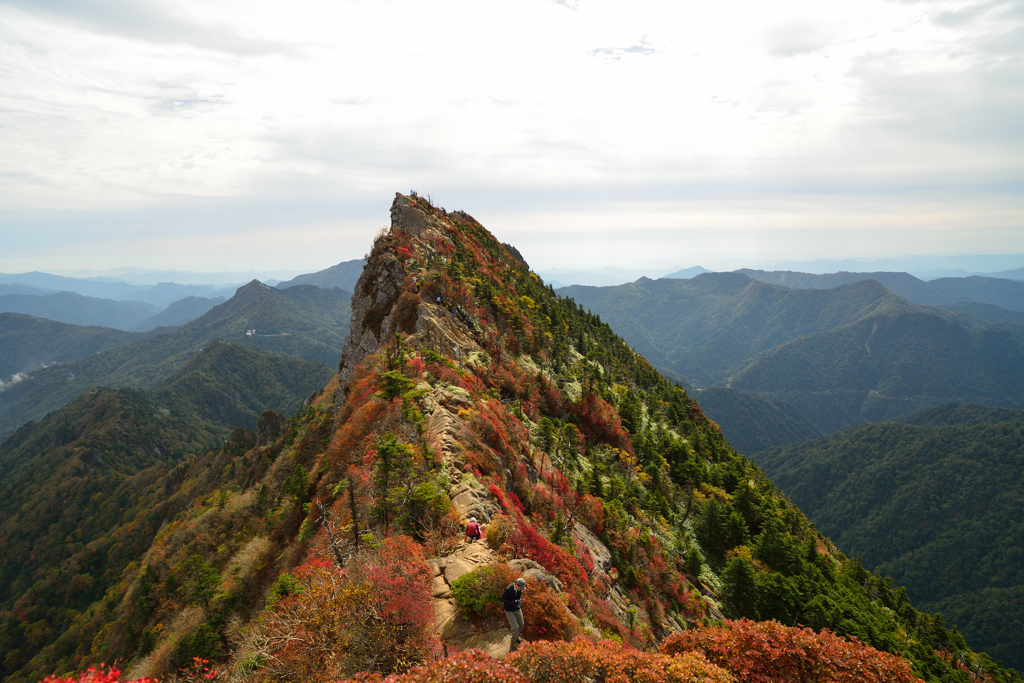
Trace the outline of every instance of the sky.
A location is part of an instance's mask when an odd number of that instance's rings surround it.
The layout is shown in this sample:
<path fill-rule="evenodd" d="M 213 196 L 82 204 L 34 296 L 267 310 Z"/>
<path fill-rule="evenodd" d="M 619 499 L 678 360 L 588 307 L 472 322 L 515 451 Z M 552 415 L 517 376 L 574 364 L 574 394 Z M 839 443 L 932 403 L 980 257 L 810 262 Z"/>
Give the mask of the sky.
<path fill-rule="evenodd" d="M 447 209 L 466 210 L 540 269 L 654 264 L 687 266 L 756 265 L 775 261 L 964 254 L 1024 254 L 1024 0 L 778 0 L 772 1 L 438 0 L 428 3 L 399 0 L 0 0 L 0 273 L 118 268 L 310 272 L 363 255 L 382 226 L 395 192 L 416 190 Z"/>

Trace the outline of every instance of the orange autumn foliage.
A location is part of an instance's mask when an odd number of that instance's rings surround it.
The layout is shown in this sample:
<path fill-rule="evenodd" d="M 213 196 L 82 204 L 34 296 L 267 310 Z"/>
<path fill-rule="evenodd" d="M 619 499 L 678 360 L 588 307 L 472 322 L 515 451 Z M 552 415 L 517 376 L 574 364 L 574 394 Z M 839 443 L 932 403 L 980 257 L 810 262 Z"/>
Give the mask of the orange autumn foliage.
<path fill-rule="evenodd" d="M 683 653 L 676 656 L 641 651 L 612 641 L 591 642 L 586 640 L 577 640 L 570 643 L 560 642 L 544 642 L 530 643 L 507 657 L 505 661 L 520 670 L 531 683 L 587 683 L 601 681 L 607 683 L 731 683 L 735 680 L 729 673 L 708 661 L 700 653 Z"/>
<path fill-rule="evenodd" d="M 917 683 L 921 680 L 915 676 L 907 662 L 891 654 L 881 652 L 854 639 L 847 640 L 827 630 L 817 633 L 808 628 L 787 627 L 773 621 L 757 622 L 744 619 L 737 621 L 726 621 L 724 626 L 705 627 L 670 636 L 661 646 L 661 652 L 668 654 L 695 652 L 704 654 L 709 661 L 727 670 L 746 683 Z"/>

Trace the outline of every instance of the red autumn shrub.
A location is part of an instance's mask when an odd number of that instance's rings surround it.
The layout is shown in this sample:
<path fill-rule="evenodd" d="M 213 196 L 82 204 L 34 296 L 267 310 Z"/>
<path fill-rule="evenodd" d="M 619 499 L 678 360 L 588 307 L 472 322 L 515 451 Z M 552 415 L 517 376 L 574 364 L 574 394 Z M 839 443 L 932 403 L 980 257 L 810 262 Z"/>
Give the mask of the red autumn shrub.
<path fill-rule="evenodd" d="M 430 605 L 431 570 L 422 559 L 422 551 L 408 536 L 386 538 L 378 552 L 360 554 L 343 571 L 323 560 L 313 560 L 293 571 L 302 590 L 279 601 L 258 619 L 252 643 L 259 643 L 258 651 L 265 664 L 263 671 L 269 678 L 286 680 L 325 681 L 360 671 L 374 671 L 385 674 L 400 672 L 437 654 L 439 645 L 432 628 L 433 614 Z"/>
<path fill-rule="evenodd" d="M 616 410 L 601 397 L 593 393 L 586 393 L 578 403 L 571 404 L 571 409 L 577 416 L 581 432 L 587 437 L 587 444 L 597 442 L 606 443 L 631 454 L 634 452 L 628 434 L 622 427 L 621 419 Z"/>
<path fill-rule="evenodd" d="M 582 630 L 564 603 L 541 581 L 529 581 L 524 596 L 522 607 L 524 618 L 524 626 L 523 637 L 529 641 L 569 641 L 581 635 Z"/>
<path fill-rule="evenodd" d="M 423 665 L 412 668 L 408 672 L 384 677 L 379 674 L 361 674 L 340 683 L 529 683 L 528 679 L 517 669 L 502 662 L 476 649 L 465 651 L 447 658 L 437 659 Z"/>
<path fill-rule="evenodd" d="M 629 630 L 618 620 L 607 601 L 600 598 L 595 598 L 591 604 L 591 611 L 590 615 L 598 629 L 605 635 L 613 635 L 627 641 L 630 637 Z"/>
<path fill-rule="evenodd" d="M 156 679 L 146 677 L 129 681 L 125 681 L 120 678 L 121 672 L 119 669 L 113 667 L 106 670 L 91 668 L 76 676 L 67 677 L 49 676 L 43 679 L 42 683 L 159 683 Z"/>
<path fill-rule="evenodd" d="M 908 663 L 892 654 L 881 652 L 854 639 L 844 639 L 827 630 L 817 633 L 808 628 L 787 627 L 773 621 L 757 622 L 745 620 L 727 621 L 724 626 L 706 627 L 671 635 L 661 646 L 661 652 L 668 654 L 701 652 L 712 662 L 729 671 L 746 683 L 915 683 L 920 681 L 913 673 Z"/>
<path fill-rule="evenodd" d="M 520 670 L 531 683 L 590 683 L 597 680 L 607 683 L 730 683 L 735 680 L 728 672 L 709 662 L 699 653 L 687 653 L 676 656 L 643 652 L 612 641 L 594 642 L 579 640 L 571 643 L 529 643 L 507 657 L 504 661 Z"/>

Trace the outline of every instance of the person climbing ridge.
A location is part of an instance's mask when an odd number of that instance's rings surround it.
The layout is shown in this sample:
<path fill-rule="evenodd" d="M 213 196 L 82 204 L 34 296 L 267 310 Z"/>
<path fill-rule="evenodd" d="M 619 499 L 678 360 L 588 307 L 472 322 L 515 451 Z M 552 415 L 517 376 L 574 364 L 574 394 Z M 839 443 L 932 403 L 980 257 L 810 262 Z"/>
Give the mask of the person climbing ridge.
<path fill-rule="evenodd" d="M 526 585 L 525 579 L 520 577 L 513 584 L 509 584 L 503 592 L 502 597 L 506 617 L 510 625 L 511 635 L 509 652 L 515 652 L 521 642 L 520 635 L 524 628 L 524 619 L 522 611 L 522 595 Z"/>

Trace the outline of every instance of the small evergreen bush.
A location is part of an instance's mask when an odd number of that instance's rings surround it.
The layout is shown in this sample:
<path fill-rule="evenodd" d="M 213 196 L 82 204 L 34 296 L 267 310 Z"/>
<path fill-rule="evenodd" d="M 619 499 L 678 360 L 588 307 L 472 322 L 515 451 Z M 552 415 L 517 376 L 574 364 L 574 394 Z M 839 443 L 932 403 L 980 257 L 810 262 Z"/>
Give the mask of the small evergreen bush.
<path fill-rule="evenodd" d="M 463 610 L 481 619 L 490 616 L 503 617 L 503 607 L 501 601 L 501 594 L 507 586 L 518 578 L 518 574 L 503 563 L 480 567 L 459 577 L 452 582 L 451 591 L 457 605 Z"/>

